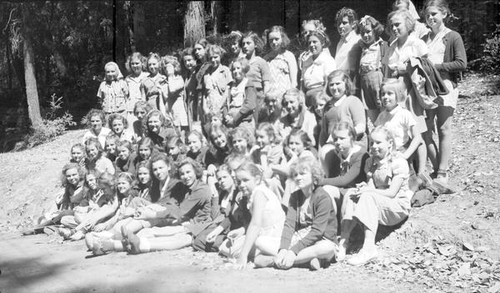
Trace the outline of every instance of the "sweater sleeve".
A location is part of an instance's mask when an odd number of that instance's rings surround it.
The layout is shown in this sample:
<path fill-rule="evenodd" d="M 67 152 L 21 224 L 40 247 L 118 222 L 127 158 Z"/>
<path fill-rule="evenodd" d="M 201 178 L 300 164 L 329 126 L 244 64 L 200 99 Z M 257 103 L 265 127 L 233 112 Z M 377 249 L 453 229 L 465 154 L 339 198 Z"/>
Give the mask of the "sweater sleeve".
<path fill-rule="evenodd" d="M 309 233 L 302 239 L 297 242 L 291 249 L 296 255 L 302 250 L 312 245 L 321 240 L 327 228 L 329 222 L 329 218 L 332 212 L 333 208 L 333 204 L 328 194 L 321 188 L 320 188 L 315 191 L 312 209 L 313 209 L 313 220 L 311 229 Z"/>
<path fill-rule="evenodd" d="M 322 118 L 321 121 L 321 130 L 320 132 L 318 145 L 321 147 L 322 146 L 325 144 L 328 138 L 329 126 L 327 114 L 329 113 L 325 113 Z"/>
<path fill-rule="evenodd" d="M 240 124 L 242 120 L 253 113 L 257 105 L 257 92 L 254 86 L 249 86 L 245 88 L 245 99 L 241 108 L 234 118 L 234 125 L 236 125 Z"/>
<path fill-rule="evenodd" d="M 360 99 L 354 96 L 351 96 L 351 99 L 349 105 L 349 109 L 353 121 L 353 125 L 356 130 L 358 136 L 364 132 L 358 133 L 358 128 L 362 128 L 364 131 L 366 124 L 366 118 L 365 114 L 364 107 Z"/>
<path fill-rule="evenodd" d="M 466 53 L 463 41 L 461 36 L 457 32 L 453 31 L 446 36 L 445 36 L 448 40 L 447 46 L 445 50 L 445 61 L 447 56 L 453 58 L 448 62 L 444 62 L 441 64 L 435 64 L 435 68 L 439 71 L 454 72 L 465 71 L 467 64 L 467 60 Z"/>
<path fill-rule="evenodd" d="M 360 152 L 353 156 L 351 163 L 350 161 L 350 166 L 346 173 L 343 175 L 332 178 L 327 178 L 320 180 L 320 185 L 332 185 L 338 187 L 348 187 L 353 184 L 363 171 L 365 162 L 368 156 L 366 152 Z"/>
<path fill-rule="evenodd" d="M 297 215 L 297 207 L 298 197 L 301 192 L 299 189 L 290 195 L 289 203 L 285 221 L 281 237 L 280 249 L 289 249 L 290 247 L 292 237 L 295 231 Z"/>

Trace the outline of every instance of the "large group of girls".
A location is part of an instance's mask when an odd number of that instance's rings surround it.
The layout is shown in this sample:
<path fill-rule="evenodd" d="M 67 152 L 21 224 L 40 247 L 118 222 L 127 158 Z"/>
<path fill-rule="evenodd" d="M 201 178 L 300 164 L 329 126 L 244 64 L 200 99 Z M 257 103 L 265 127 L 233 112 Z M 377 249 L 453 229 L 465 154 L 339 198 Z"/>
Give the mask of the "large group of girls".
<path fill-rule="evenodd" d="M 413 190 L 409 185 L 410 176 L 446 184 L 450 148 L 452 116 L 457 103 L 457 74 L 466 68 L 465 49 L 460 35 L 444 25 L 450 14 L 446 0 L 428 0 L 423 11 L 424 25 L 410 0 L 397 0 L 384 28 L 381 22 L 367 15 L 359 19 L 354 9 L 342 8 L 336 13 L 336 24 L 341 37 L 333 55 L 325 26 L 318 20 L 303 21 L 299 43 L 305 48 L 296 56 L 286 48 L 291 42 L 282 26 L 274 26 L 264 32 L 262 39 L 256 32 L 231 32 L 221 44 L 212 44 L 203 38 L 176 56 L 151 53 L 146 59 L 139 53 L 133 53 L 125 64 L 130 72 L 124 79 L 116 62 L 108 62 L 105 67 L 105 79 L 97 91 L 103 110 L 91 110 L 87 116 L 89 128 L 82 141 L 71 147 L 71 161 L 61 170 L 65 191 L 58 201 L 59 211 L 41 220 L 40 225 L 60 224 L 58 231 L 65 239 L 85 240 L 88 249 L 97 255 L 118 251 L 133 253 L 178 249 L 189 246 L 199 251 L 216 252 L 236 260 L 238 267 L 245 267 L 250 260 L 258 267 L 272 266 L 281 269 L 302 265 L 317 269 L 335 260 L 361 266 L 378 256 L 375 238 L 379 224 L 390 226 L 401 223 L 408 217 Z M 356 254 L 350 248 L 350 235 L 358 224 L 365 235 L 362 247 Z"/>

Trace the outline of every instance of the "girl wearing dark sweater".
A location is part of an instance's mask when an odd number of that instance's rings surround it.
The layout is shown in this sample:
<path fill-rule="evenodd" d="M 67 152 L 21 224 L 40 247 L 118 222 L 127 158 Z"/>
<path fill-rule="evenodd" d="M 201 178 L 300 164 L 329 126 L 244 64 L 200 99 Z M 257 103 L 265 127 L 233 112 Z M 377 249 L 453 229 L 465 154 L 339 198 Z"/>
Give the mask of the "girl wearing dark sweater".
<path fill-rule="evenodd" d="M 256 265 L 270 265 L 274 264 L 278 269 L 286 269 L 303 264 L 309 264 L 312 270 L 316 270 L 320 268 L 320 260 L 323 262 L 330 262 L 335 255 L 337 248 L 337 218 L 334 198 L 327 193 L 323 188 L 318 186 L 318 182 L 323 174 L 321 167 L 318 165 L 316 160 L 309 158 L 301 158 L 291 166 L 291 177 L 295 182 L 299 189 L 292 193 L 289 203 L 281 239 L 280 247 L 277 256 L 271 260 L 267 257 L 268 263 L 264 257 L 260 258 L 261 262 L 256 259 Z"/>

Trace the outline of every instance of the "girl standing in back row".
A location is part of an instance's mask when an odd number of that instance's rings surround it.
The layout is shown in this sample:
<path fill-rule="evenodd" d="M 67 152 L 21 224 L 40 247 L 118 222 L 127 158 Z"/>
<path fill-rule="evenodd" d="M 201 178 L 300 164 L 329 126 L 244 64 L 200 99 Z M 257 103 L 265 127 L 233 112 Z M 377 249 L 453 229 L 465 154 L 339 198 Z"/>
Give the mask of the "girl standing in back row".
<path fill-rule="evenodd" d="M 457 82 L 459 72 L 465 70 L 467 65 L 467 59 L 463 41 L 461 37 L 457 32 L 447 28 L 445 23 L 450 13 L 447 2 L 443 0 L 436 0 L 432 1 L 427 1 L 425 5 L 425 16 L 427 24 L 431 29 L 430 33 L 423 38 L 426 43 L 429 50 L 429 58 L 433 63 L 443 79 L 450 93 L 444 96 L 439 96 L 438 101 L 438 108 L 426 111 L 427 132 L 424 135 L 424 139 L 427 145 L 429 158 L 430 158 L 434 169 L 434 175 L 440 183 L 447 184 L 448 177 L 447 173 L 448 167 L 448 162 L 451 155 L 451 132 L 453 114 L 457 104 L 458 95 Z M 434 141 L 432 132 L 435 128 L 435 122 L 437 126 L 439 142 Z"/>

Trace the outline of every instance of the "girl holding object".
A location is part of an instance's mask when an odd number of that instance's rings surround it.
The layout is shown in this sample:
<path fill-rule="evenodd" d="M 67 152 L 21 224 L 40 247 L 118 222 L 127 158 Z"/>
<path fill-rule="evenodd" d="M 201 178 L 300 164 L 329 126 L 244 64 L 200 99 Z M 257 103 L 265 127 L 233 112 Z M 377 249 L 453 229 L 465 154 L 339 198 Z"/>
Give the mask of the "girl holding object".
<path fill-rule="evenodd" d="M 357 224 L 361 224 L 364 231 L 364 241 L 362 249 L 346 261 L 352 265 L 362 265 L 376 258 L 378 254 L 375 239 L 376 234 L 379 224 L 390 226 L 398 224 L 407 218 L 411 207 L 410 201 L 413 194 L 408 185 L 409 171 L 408 162 L 397 154 L 393 136 L 390 131 L 383 127 L 376 127 L 371 134 L 370 158 L 366 161 L 365 172 L 368 180 L 366 184 L 358 185 L 358 188 L 349 190 L 344 199 L 345 211 L 342 221 L 338 258 L 341 261 L 345 256 L 345 252 L 349 245 L 349 238 L 353 229 Z"/>
<path fill-rule="evenodd" d="M 451 155 L 451 145 L 452 123 L 453 114 L 456 108 L 458 97 L 457 81 L 459 72 L 465 70 L 467 65 L 467 59 L 463 41 L 460 35 L 456 32 L 446 27 L 446 22 L 448 17 L 451 13 L 446 1 L 442 0 L 438 1 L 427 1 L 425 5 L 425 16 L 427 24 L 431 29 L 431 32 L 423 38 L 429 49 L 429 58 L 433 63 L 443 79 L 450 93 L 445 96 L 439 96 L 438 101 L 438 108 L 426 111 L 427 132 L 423 135 L 427 145 L 429 157 L 433 165 L 434 171 L 433 175 L 436 177 L 437 181 L 446 185 L 448 180 L 447 172 L 449 159 Z M 438 142 L 434 141 L 432 133 L 435 128 L 437 125 Z"/>
<path fill-rule="evenodd" d="M 102 105 L 103 111 L 108 115 L 114 113 L 121 113 L 126 114 L 128 99 L 129 101 L 129 93 L 127 84 L 124 80 L 120 70 L 118 66 L 115 62 L 108 62 L 105 66 L 105 80 L 101 83 L 97 93 L 97 96 Z"/>

